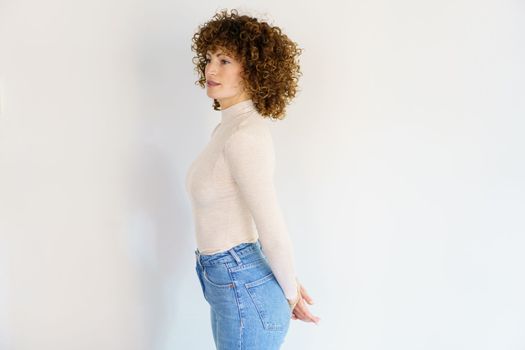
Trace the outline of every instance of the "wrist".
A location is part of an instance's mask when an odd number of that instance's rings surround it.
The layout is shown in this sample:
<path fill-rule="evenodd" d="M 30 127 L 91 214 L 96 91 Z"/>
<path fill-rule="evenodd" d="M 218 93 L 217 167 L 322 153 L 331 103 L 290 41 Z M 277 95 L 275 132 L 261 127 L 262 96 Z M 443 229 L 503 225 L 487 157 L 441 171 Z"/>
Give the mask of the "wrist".
<path fill-rule="evenodd" d="M 292 310 L 293 310 L 301 298 L 300 287 L 298 280 L 297 281 L 297 289 L 295 298 L 291 299 L 290 298 L 286 298 L 289 305 Z"/>
<path fill-rule="evenodd" d="M 288 299 L 287 299 L 290 309 L 293 310 L 297 304 L 299 300 L 299 294 L 294 300 Z"/>

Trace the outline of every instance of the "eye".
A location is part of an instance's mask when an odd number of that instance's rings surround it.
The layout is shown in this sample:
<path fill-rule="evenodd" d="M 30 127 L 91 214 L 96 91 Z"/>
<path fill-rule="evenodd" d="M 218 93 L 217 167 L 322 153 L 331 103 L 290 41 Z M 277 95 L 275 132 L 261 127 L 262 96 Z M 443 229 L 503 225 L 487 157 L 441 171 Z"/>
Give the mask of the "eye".
<path fill-rule="evenodd" d="M 212 60 L 208 58 L 204 58 L 204 61 L 206 64 L 210 62 Z M 227 63 L 225 64 L 231 63 L 230 61 L 223 59 L 222 58 L 221 63 Z"/>

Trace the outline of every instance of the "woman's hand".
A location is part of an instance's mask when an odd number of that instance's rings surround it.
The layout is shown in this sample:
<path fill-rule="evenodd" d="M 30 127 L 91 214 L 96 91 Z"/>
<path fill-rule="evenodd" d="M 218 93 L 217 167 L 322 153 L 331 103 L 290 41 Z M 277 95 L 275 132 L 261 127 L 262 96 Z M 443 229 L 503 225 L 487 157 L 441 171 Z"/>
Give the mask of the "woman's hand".
<path fill-rule="evenodd" d="M 293 309 L 291 318 L 294 320 L 299 319 L 305 322 L 313 322 L 317 325 L 321 318 L 313 315 L 308 309 L 306 303 L 313 305 L 313 300 L 307 292 L 305 288 L 298 281 L 299 285 L 299 291 L 298 300 Z"/>

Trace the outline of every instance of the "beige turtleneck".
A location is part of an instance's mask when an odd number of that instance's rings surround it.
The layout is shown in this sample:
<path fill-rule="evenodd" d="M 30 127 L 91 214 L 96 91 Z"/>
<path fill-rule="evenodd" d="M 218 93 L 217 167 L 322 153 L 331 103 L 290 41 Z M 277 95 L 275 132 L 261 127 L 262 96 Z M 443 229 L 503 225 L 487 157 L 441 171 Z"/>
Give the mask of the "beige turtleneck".
<path fill-rule="evenodd" d="M 241 243 L 259 241 L 269 264 L 286 297 L 293 301 L 297 296 L 297 286 L 292 245 L 274 187 L 273 177 L 275 166 L 275 157 L 272 136 L 267 122 L 256 110 L 252 100 L 244 100 L 221 111 L 221 121 L 213 130 L 210 141 L 189 167 L 186 178 L 186 190 L 190 195 L 196 232 L 197 247 L 202 254 L 212 254 L 225 251 Z"/>

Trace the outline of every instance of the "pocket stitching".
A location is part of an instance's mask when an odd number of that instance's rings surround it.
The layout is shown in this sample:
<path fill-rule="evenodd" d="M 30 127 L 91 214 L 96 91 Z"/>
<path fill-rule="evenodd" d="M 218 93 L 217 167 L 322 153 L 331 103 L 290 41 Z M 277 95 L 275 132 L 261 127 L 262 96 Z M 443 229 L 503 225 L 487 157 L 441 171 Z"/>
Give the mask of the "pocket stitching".
<path fill-rule="evenodd" d="M 265 321 L 266 313 L 262 305 L 262 304 L 257 295 L 251 288 L 261 285 L 267 282 L 275 277 L 272 271 L 269 274 L 255 281 L 244 284 L 252 301 L 255 306 L 260 319 L 263 325 L 263 328 L 267 330 L 273 330 L 280 331 L 284 326 L 280 323 L 274 323 Z"/>
<path fill-rule="evenodd" d="M 260 279 L 247 283 L 245 285 L 246 288 L 251 288 L 262 284 L 269 280 L 274 276 L 273 272 L 271 272 L 265 276 L 260 278 Z"/>
<path fill-rule="evenodd" d="M 205 268 L 203 268 L 203 276 L 206 281 L 207 282 L 213 286 L 219 288 L 233 288 L 233 282 L 231 282 L 227 284 L 221 285 L 222 284 L 217 284 L 211 281 L 208 276 Z"/>
<path fill-rule="evenodd" d="M 234 266 L 229 268 L 230 272 L 238 272 L 243 271 L 249 269 L 258 267 L 264 264 L 264 258 L 261 258 L 254 261 L 248 263 L 244 263 L 240 265 Z"/>

